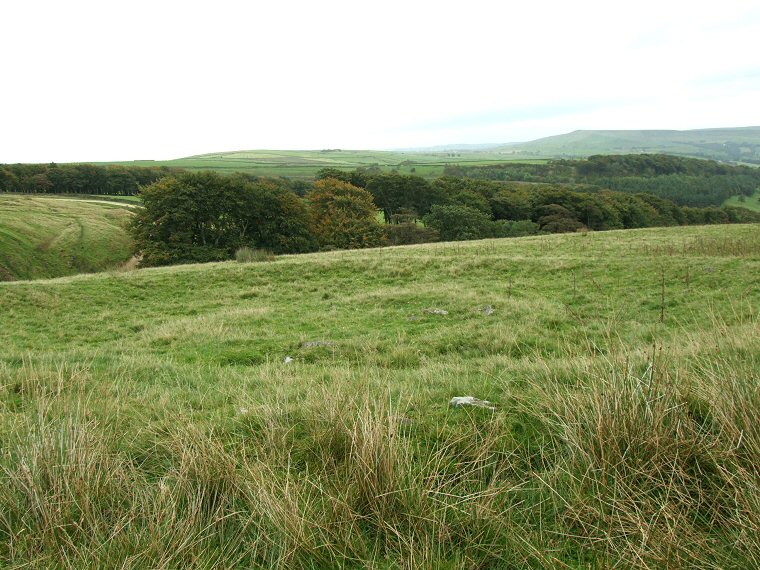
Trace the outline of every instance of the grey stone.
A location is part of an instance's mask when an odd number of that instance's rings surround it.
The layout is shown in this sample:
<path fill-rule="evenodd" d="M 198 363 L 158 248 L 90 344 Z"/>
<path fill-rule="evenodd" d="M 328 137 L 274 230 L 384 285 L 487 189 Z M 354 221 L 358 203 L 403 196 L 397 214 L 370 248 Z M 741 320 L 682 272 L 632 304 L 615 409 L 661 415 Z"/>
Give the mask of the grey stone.
<path fill-rule="evenodd" d="M 485 305 L 481 310 L 484 315 L 488 316 L 492 315 L 495 311 L 494 307 L 490 305 Z"/>

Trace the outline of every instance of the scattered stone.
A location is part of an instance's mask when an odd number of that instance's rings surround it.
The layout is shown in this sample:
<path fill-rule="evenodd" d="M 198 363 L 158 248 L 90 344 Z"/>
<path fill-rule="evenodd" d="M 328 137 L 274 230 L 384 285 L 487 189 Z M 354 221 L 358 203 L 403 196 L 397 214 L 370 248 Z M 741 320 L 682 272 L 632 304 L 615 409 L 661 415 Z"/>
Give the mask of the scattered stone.
<path fill-rule="evenodd" d="M 417 316 L 411 316 L 406 320 L 411 321 L 417 321 L 421 320 L 421 317 Z"/>
<path fill-rule="evenodd" d="M 450 401 L 449 405 L 456 408 L 468 406 L 479 407 L 487 409 L 494 411 L 497 408 L 490 402 L 485 400 L 481 400 L 472 396 L 463 396 L 459 397 L 453 397 Z"/>
<path fill-rule="evenodd" d="M 431 308 L 426 310 L 427 313 L 437 315 L 447 315 L 449 314 L 447 310 L 442 309 L 438 308 Z"/>
<path fill-rule="evenodd" d="M 494 307 L 490 305 L 485 305 L 481 310 L 484 315 L 488 316 L 493 315 L 495 311 Z"/>
<path fill-rule="evenodd" d="M 294 358 L 290 357 L 291 356 L 286 356 L 283 361 L 285 365 L 291 364 L 294 362 Z"/>
<path fill-rule="evenodd" d="M 317 341 L 308 341 L 301 344 L 302 348 L 311 348 L 325 346 L 335 346 L 337 342 L 331 341 L 315 340 Z"/>

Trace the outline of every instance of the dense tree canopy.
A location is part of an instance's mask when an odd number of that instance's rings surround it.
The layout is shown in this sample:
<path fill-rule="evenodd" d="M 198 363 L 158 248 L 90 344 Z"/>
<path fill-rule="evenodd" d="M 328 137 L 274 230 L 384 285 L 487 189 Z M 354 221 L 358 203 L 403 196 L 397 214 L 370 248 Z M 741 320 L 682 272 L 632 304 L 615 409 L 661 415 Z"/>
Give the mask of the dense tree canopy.
<path fill-rule="evenodd" d="M 752 167 L 722 164 L 714 161 L 655 154 L 637 155 L 613 155 L 593 156 L 583 160 L 558 160 L 543 164 L 522 164 L 508 163 L 485 166 L 453 166 L 446 169 L 446 174 L 476 179 L 573 185 L 572 190 L 596 192 L 606 189 L 635 194 L 648 193 L 670 200 L 680 205 L 704 207 L 709 206 L 719 206 L 728 198 L 735 195 L 751 195 L 760 188 L 760 169 Z"/>
<path fill-rule="evenodd" d="M 24 164 L 0 165 L 0 192 L 108 195 L 137 195 L 141 187 L 177 172 L 165 167 L 150 168 L 114 165 L 110 166 L 102 166 L 87 164 L 68 164 L 60 165 L 53 163 L 49 164 Z"/>
<path fill-rule="evenodd" d="M 321 248 L 354 248 L 373 247 L 383 244 L 383 230 L 376 218 L 377 208 L 370 193 L 349 183 L 333 178 L 327 178 L 315 182 L 313 190 L 305 196 L 312 216 L 312 229 Z"/>
<path fill-rule="evenodd" d="M 455 167 L 447 175 L 431 181 L 417 176 L 382 172 L 377 168 L 363 168 L 348 172 L 330 168 L 320 171 L 315 182 L 260 178 L 239 174 L 229 176 L 211 172 L 183 173 L 167 169 L 87 165 L 0 165 L 0 191 L 11 192 L 131 195 L 142 192 L 144 207 L 137 215 L 132 229 L 146 265 L 228 259 L 243 245 L 276 253 L 298 253 L 321 249 L 371 247 L 386 244 L 407 244 L 438 240 L 460 240 L 588 230 L 602 230 L 688 224 L 760 221 L 760 214 L 741 208 L 716 207 L 729 195 L 750 194 L 760 186 L 760 170 L 705 161 L 657 155 L 594 156 L 585 161 L 556 161 L 545 164 L 510 164 L 482 167 Z M 386 224 L 377 221 L 381 211 Z"/>
<path fill-rule="evenodd" d="M 492 220 L 480 210 L 464 205 L 434 205 L 424 219 L 425 224 L 436 230 L 442 240 L 447 241 L 470 240 L 491 237 Z"/>
<path fill-rule="evenodd" d="M 374 201 L 383 212 L 386 224 L 400 221 L 397 217 L 399 213 L 412 212 L 419 218 L 430 209 L 429 196 L 431 191 L 429 183 L 421 177 L 415 176 L 405 176 L 393 173 L 372 176 L 366 183 L 366 189 L 373 197 Z"/>
<path fill-rule="evenodd" d="M 144 208 L 137 214 L 133 227 L 137 244 L 147 265 L 229 259 L 237 248 L 246 246 L 270 249 L 277 253 L 294 253 L 313 250 L 315 243 L 309 229 L 309 219 L 305 204 L 298 196 L 272 182 L 262 181 L 254 182 L 244 177 L 226 177 L 213 172 L 200 172 L 165 178 L 146 188 L 143 193 Z"/>

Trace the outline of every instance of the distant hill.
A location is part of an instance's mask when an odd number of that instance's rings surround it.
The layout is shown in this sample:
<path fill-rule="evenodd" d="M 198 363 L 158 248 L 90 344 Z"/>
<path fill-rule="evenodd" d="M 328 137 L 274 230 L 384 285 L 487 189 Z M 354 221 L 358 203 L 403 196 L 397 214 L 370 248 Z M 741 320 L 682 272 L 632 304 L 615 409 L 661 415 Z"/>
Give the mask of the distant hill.
<path fill-rule="evenodd" d="M 390 152 L 434 153 L 447 152 L 486 152 L 498 149 L 504 145 L 504 143 L 491 143 L 469 144 L 448 144 L 425 147 L 416 147 L 393 149 Z M 510 144 L 520 144 L 518 143 L 507 143 Z"/>
<path fill-rule="evenodd" d="M 124 227 L 132 215 L 132 207 L 126 204 L 72 198 L 3 194 L 0 198 L 0 281 L 51 278 L 87 272 L 95 272 L 115 268 L 129 259 L 132 254 L 132 238 Z"/>
<path fill-rule="evenodd" d="M 528 158 L 584 157 L 599 154 L 660 153 L 716 160 L 760 164 L 760 125 L 751 127 L 703 129 L 678 131 L 674 130 L 579 130 L 565 134 L 547 137 L 524 143 L 504 145 L 494 150 Z"/>
<path fill-rule="evenodd" d="M 442 175 L 446 166 L 453 164 L 476 165 L 494 164 L 514 160 L 514 155 L 493 151 L 493 145 L 446 145 L 433 149 L 415 149 L 390 151 L 333 149 L 313 150 L 246 150 L 211 153 L 165 161 L 141 161 L 110 163 L 131 166 L 180 168 L 186 170 L 214 170 L 220 172 L 240 172 L 263 177 L 287 177 L 295 179 L 312 179 L 321 168 L 336 168 L 344 170 L 353 170 L 357 168 L 370 168 L 382 171 L 433 177 Z"/>
<path fill-rule="evenodd" d="M 101 163 L 156 168 L 165 167 L 189 170 L 214 170 L 220 172 L 242 172 L 256 176 L 285 177 L 304 180 L 312 179 L 321 168 L 336 168 L 346 170 L 365 168 L 431 178 L 439 176 L 450 166 L 484 166 L 512 162 L 539 163 L 556 158 L 582 158 L 599 154 L 665 154 L 722 161 L 760 165 L 760 126 L 752 127 L 707 129 L 682 131 L 666 130 L 582 130 L 527 142 L 468 144 L 447 144 L 436 146 L 389 150 L 357 150 L 335 149 L 307 150 L 241 150 L 210 153 L 164 161 L 151 160 Z"/>

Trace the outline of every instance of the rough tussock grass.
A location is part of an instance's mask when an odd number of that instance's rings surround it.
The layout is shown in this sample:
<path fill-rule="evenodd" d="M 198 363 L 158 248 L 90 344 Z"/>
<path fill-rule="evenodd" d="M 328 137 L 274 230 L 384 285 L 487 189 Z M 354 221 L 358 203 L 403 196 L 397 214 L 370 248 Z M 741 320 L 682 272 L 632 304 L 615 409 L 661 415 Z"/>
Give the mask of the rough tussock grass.
<path fill-rule="evenodd" d="M 760 368 L 757 259 L 685 251 L 677 245 L 719 230 L 691 228 L 532 240 L 384 250 L 380 252 L 336 252 L 249 266 L 233 263 L 2 286 L 0 323 L 0 566 L 63 568 L 599 568 L 753 568 L 760 562 Z M 666 282 L 665 320 L 660 323 L 660 262 L 648 253 L 654 243 L 675 243 Z M 497 402 L 496 411 L 447 408 L 449 397 L 469 394 Z M 730 228 L 733 238 L 758 244 L 756 228 Z M 461 268 L 442 279 L 439 268 L 461 264 Z M 302 343 L 316 339 L 336 344 L 304 348 Z M 447 307 L 449 315 L 430 315 L 425 308 Z M 488 303 L 497 310 L 488 317 L 478 309 Z M 402 272 L 420 259 L 417 272 Z"/>
<path fill-rule="evenodd" d="M 408 403 L 330 391 L 292 411 L 286 401 L 272 401 L 240 412 L 238 429 L 218 432 L 177 415 L 155 429 L 151 460 L 143 463 L 118 441 L 117 422 L 107 425 L 90 408 L 80 369 L 43 371 L 27 365 L 18 374 L 25 397 L 33 402 L 14 427 L 0 460 L 0 534 L 5 559 L 12 564 L 33 560 L 44 566 L 85 567 L 122 561 L 125 567 L 327 567 L 372 564 L 378 567 L 483 567 L 567 566 L 574 559 L 645 568 L 679 567 L 750 568 L 760 557 L 757 459 L 760 455 L 758 374 L 733 377 L 727 384 L 722 374 L 736 369 L 730 360 L 716 366 L 714 359 L 710 367 L 692 370 L 685 393 L 672 373 L 650 362 L 642 375 L 636 365 L 608 363 L 584 379 L 582 391 L 561 381 L 531 384 L 510 414 L 473 409 L 439 424 L 414 420 Z M 528 441 L 516 425 L 535 424 Z"/>

